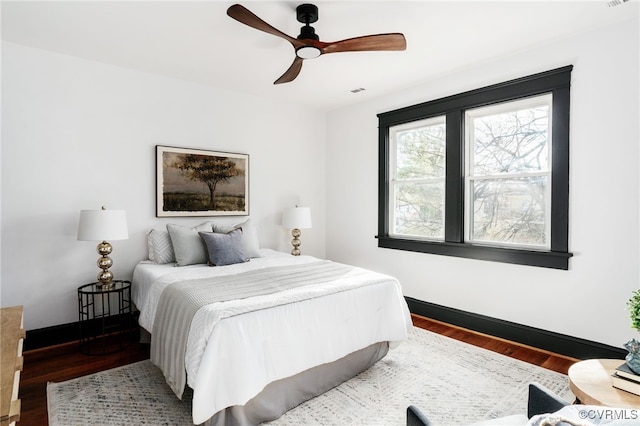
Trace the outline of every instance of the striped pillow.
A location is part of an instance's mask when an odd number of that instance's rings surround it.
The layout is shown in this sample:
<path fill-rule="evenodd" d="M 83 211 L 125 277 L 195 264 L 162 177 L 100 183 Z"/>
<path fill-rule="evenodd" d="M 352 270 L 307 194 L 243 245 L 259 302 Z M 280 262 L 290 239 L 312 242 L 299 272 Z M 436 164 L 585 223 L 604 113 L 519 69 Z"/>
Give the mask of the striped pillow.
<path fill-rule="evenodd" d="M 176 262 L 174 251 L 168 231 L 164 230 L 152 229 L 148 235 L 148 240 L 149 260 L 157 264 L 164 264 Z"/>

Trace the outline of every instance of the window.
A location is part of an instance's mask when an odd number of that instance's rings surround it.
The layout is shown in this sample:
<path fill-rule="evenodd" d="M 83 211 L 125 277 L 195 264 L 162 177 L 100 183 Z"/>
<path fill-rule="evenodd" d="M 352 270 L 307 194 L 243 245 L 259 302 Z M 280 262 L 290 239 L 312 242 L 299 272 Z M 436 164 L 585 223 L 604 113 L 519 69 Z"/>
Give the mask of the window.
<path fill-rule="evenodd" d="M 444 241 L 445 183 L 445 142 L 445 117 L 441 116 L 397 126 L 391 130 L 393 151 L 392 156 L 392 166 L 393 178 L 391 182 L 392 198 L 394 205 L 390 212 L 392 229 L 391 234 L 397 236 L 408 236 Z"/>
<path fill-rule="evenodd" d="M 572 66 L 554 70 L 394 111 L 379 114 L 379 220 L 378 243 L 381 247 L 561 269 L 568 269 L 568 228 L 569 154 L 569 91 Z"/>
<path fill-rule="evenodd" d="M 516 101 L 510 101 L 490 106 L 467 110 L 465 114 L 466 175 L 465 182 L 465 241 L 482 244 L 550 249 L 550 211 L 549 206 L 551 182 L 550 159 L 551 155 L 550 116 L 552 109 L 552 95 L 547 95 Z"/>

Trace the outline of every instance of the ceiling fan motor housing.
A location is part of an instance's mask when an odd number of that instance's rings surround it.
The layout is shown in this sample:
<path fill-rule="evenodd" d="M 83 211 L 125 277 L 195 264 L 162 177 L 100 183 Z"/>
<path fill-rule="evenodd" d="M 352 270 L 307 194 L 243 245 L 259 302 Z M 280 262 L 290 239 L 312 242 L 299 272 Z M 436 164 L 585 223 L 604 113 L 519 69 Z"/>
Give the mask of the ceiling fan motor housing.
<path fill-rule="evenodd" d="M 306 26 L 301 27 L 301 31 L 299 35 L 296 37 L 299 39 L 308 39 L 319 40 L 319 36 L 315 33 L 315 29 L 308 25 L 304 25 Z"/>
<path fill-rule="evenodd" d="M 316 22 L 318 19 L 318 9 L 316 5 L 310 4 L 300 4 L 296 9 L 297 19 L 299 22 L 307 24 Z"/>
<path fill-rule="evenodd" d="M 306 39 L 310 39 L 314 40 L 319 41 L 319 36 L 315 33 L 315 29 L 308 24 L 318 21 L 318 10 L 317 6 L 310 4 L 303 4 L 296 7 L 297 20 L 300 22 L 305 24 L 305 26 L 301 27 L 300 33 L 297 38 L 302 40 Z"/>

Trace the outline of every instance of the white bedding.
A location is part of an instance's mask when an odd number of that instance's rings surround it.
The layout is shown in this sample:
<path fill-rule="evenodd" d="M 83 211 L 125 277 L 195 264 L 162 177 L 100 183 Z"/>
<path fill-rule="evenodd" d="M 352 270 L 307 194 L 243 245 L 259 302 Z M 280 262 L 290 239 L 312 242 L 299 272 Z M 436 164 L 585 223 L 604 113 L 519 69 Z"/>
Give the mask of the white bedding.
<path fill-rule="evenodd" d="M 217 309 L 224 303 L 224 308 L 244 312 L 244 305 L 253 302 L 243 299 L 211 304 L 200 309 L 195 316 L 189 333 L 185 363 L 188 385 L 194 390 L 193 411 L 193 423 L 201 423 L 228 406 L 244 404 L 272 381 L 291 376 L 314 366 L 334 361 L 352 352 L 381 341 L 399 342 L 407 338 L 407 331 L 411 326 L 411 319 L 398 282 L 393 278 L 358 268 L 359 279 L 371 280 L 375 284 L 324 296 L 244 313 L 218 320 Z M 164 287 L 181 280 L 234 274 L 266 267 L 317 262 L 317 258 L 306 256 L 297 257 L 264 249 L 262 258 L 255 258 L 246 263 L 219 267 L 196 265 L 177 268 L 172 265 L 141 263 L 134 269 L 132 299 L 140 311 L 140 326 L 152 331 L 157 306 Z"/>

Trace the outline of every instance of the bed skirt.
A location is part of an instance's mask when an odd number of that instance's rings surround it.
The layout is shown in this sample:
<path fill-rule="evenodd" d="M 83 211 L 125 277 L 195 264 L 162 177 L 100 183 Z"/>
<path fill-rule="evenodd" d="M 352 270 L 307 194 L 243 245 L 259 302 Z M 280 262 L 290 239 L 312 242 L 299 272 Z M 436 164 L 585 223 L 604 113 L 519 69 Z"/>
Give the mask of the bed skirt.
<path fill-rule="evenodd" d="M 218 412 L 202 425 L 209 426 L 255 425 L 265 422 L 275 420 L 294 407 L 337 386 L 370 367 L 385 356 L 389 349 L 388 342 L 380 342 L 359 350 L 333 362 L 324 364 L 311 368 L 293 376 L 270 383 L 258 394 L 244 405 L 230 407 Z"/>

